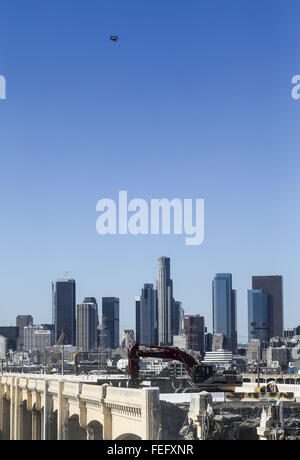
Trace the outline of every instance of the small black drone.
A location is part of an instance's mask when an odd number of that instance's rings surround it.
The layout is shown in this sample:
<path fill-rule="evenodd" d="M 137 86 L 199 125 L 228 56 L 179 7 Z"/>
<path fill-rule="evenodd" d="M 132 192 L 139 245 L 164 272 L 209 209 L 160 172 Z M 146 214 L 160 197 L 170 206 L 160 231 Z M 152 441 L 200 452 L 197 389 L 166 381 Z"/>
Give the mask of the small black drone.
<path fill-rule="evenodd" d="M 117 42 L 119 38 L 118 36 L 110 36 L 110 40 L 114 42 Z"/>

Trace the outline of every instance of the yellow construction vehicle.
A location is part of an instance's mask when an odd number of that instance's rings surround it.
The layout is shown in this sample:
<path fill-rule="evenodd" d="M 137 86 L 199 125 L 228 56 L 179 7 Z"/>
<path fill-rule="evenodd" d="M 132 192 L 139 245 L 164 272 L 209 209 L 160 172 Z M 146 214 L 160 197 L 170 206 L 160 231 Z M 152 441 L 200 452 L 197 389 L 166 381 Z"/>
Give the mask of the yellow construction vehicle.
<path fill-rule="evenodd" d="M 270 382 L 266 385 L 261 386 L 257 386 L 254 390 L 255 393 L 258 393 L 263 395 L 269 393 L 276 394 L 274 393 L 279 393 L 279 391 L 278 387 L 275 382 Z"/>

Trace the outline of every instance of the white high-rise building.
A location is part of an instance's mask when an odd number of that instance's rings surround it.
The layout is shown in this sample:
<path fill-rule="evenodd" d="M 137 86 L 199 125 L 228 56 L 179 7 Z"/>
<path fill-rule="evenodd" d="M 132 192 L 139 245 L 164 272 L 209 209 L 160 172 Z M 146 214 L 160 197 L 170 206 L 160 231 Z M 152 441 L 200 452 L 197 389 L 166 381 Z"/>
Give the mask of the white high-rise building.
<path fill-rule="evenodd" d="M 135 342 L 135 335 L 133 330 L 124 330 L 122 336 L 122 349 L 131 349 Z"/>
<path fill-rule="evenodd" d="M 173 283 L 170 277 L 170 258 L 166 257 L 160 257 L 158 261 L 158 278 L 157 282 L 158 300 L 158 341 L 159 345 L 172 345 L 172 306 L 174 301 L 173 298 Z"/>
<path fill-rule="evenodd" d="M 54 342 L 54 336 L 53 331 L 46 329 L 42 326 L 29 326 L 24 328 L 24 351 L 31 352 L 35 351 L 44 352 L 47 348 L 52 346 Z"/>
<path fill-rule="evenodd" d="M 5 359 L 7 350 L 7 338 L 0 336 L 0 359 Z"/>
<path fill-rule="evenodd" d="M 86 352 L 91 351 L 97 347 L 97 328 L 99 323 L 98 316 L 98 308 L 97 303 L 95 298 L 86 298 L 82 304 L 77 305 L 76 332 L 76 344 L 78 348 L 82 351 Z"/>

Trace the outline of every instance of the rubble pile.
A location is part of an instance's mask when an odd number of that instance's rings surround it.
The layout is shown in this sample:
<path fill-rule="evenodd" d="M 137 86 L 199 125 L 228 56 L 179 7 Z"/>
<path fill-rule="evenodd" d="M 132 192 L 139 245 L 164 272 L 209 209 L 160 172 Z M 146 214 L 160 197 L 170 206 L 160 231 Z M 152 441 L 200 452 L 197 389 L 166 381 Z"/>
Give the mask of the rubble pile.
<path fill-rule="evenodd" d="M 257 430 L 258 422 L 256 419 L 247 421 L 247 419 L 243 419 L 242 415 L 237 415 L 229 413 L 224 413 L 221 415 L 214 415 L 212 422 L 212 429 L 210 435 L 210 439 L 217 440 L 258 440 Z"/>
<path fill-rule="evenodd" d="M 272 402 L 267 404 L 242 402 L 238 403 L 213 403 L 210 394 L 203 392 L 192 399 L 191 404 L 181 405 L 166 403 L 162 404 L 162 439 L 171 440 L 292 440 L 300 440 L 300 404 L 294 403 Z"/>

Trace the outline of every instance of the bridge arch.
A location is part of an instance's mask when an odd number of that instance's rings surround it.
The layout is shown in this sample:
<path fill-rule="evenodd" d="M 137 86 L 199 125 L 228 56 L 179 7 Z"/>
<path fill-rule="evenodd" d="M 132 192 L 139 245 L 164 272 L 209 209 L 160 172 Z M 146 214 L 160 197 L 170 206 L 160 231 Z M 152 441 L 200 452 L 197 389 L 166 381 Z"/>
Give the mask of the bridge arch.
<path fill-rule="evenodd" d="M 131 433 L 126 433 L 116 438 L 116 441 L 121 441 L 125 440 L 136 441 L 141 440 L 143 439 L 139 436 Z"/>
<path fill-rule="evenodd" d="M 1 427 L 0 428 L 0 440 L 9 440 L 10 438 L 10 402 L 5 396 L 2 398 L 0 398 L 0 418 L 2 418 L 2 420 L 0 420 Z"/>
<path fill-rule="evenodd" d="M 87 439 L 91 441 L 96 441 L 103 440 L 103 425 L 99 422 L 95 420 L 92 420 L 87 426 L 86 433 L 87 431 Z"/>
<path fill-rule="evenodd" d="M 20 420 L 19 431 L 20 429 L 20 439 L 27 441 L 33 440 L 32 439 L 32 415 L 30 411 L 28 410 L 26 401 L 22 401 L 19 406 L 18 410 L 21 415 Z"/>
<path fill-rule="evenodd" d="M 57 436 L 58 416 L 58 411 L 52 408 L 49 415 L 48 426 L 48 439 L 51 440 L 57 440 Z"/>
<path fill-rule="evenodd" d="M 87 440 L 87 433 L 86 429 L 85 429 L 80 426 L 79 418 L 80 417 L 76 414 L 66 420 L 65 425 L 65 439 L 71 441 L 80 441 Z"/>

